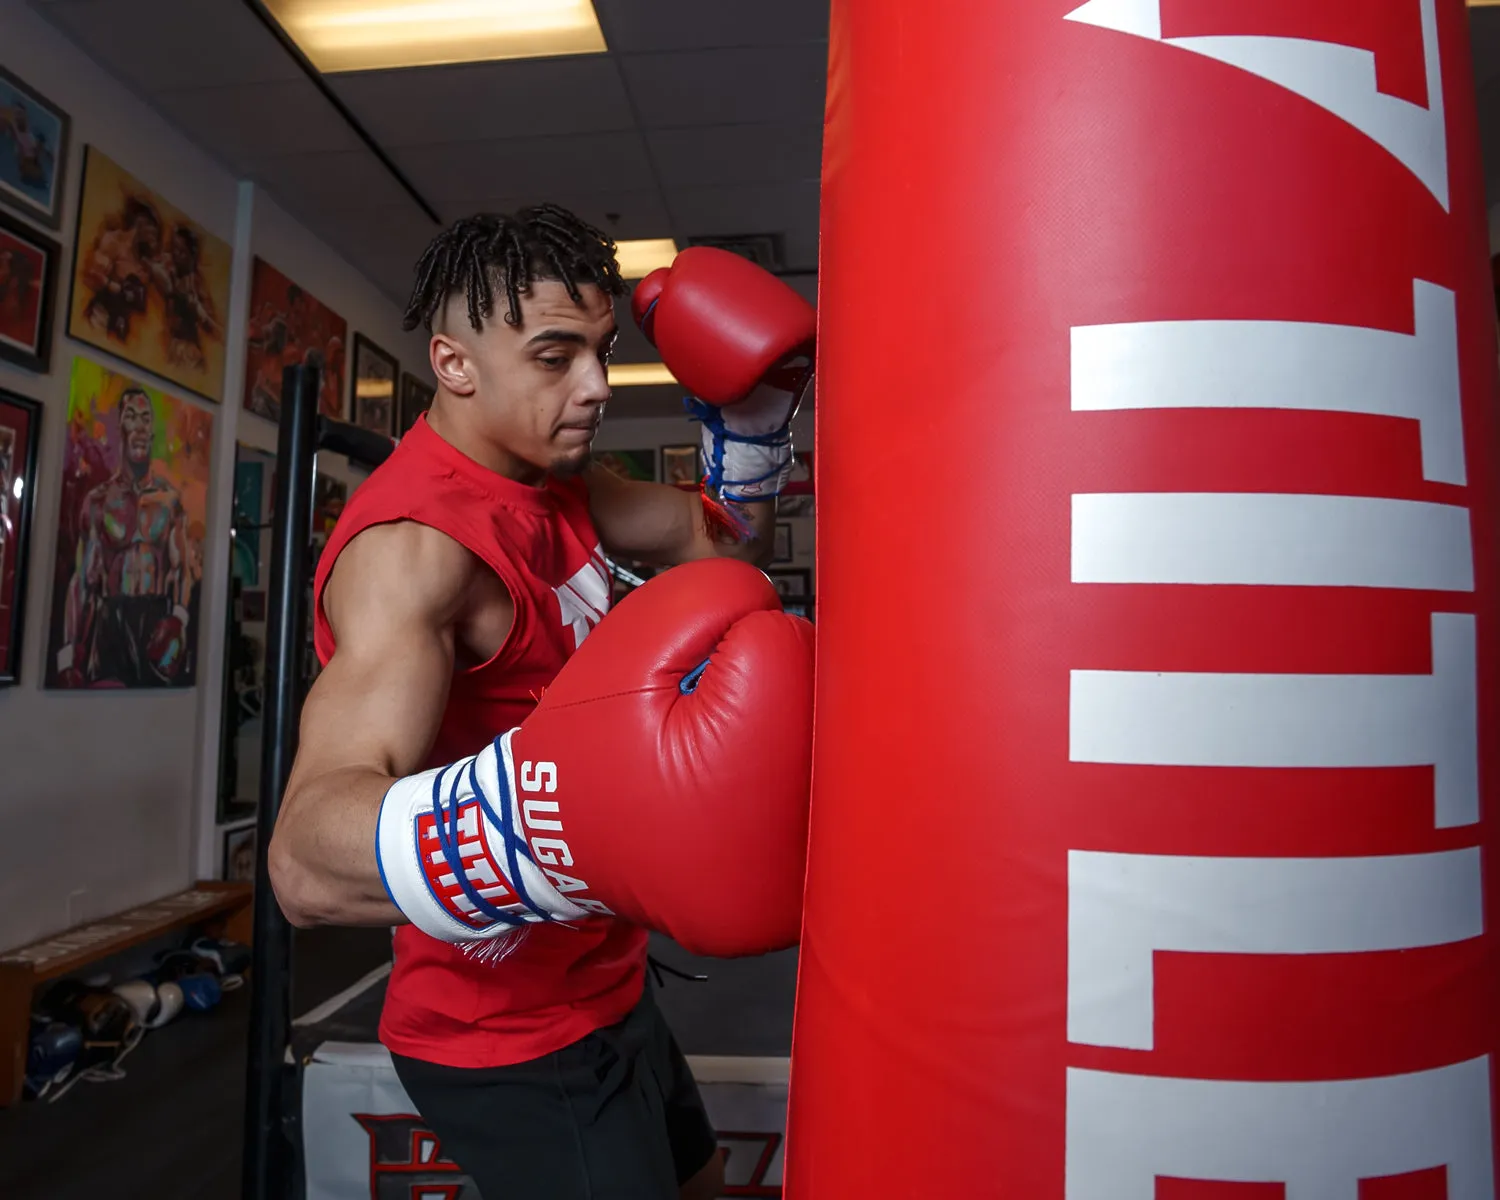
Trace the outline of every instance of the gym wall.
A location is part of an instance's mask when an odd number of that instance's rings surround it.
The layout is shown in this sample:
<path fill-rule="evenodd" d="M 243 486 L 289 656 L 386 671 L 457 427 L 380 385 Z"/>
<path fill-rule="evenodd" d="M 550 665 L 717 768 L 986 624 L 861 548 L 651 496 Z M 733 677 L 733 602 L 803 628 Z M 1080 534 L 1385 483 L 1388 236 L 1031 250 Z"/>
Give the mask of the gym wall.
<path fill-rule="evenodd" d="M 67 284 L 58 286 L 50 372 L 41 376 L 0 363 L 0 385 L 43 403 L 20 685 L 0 690 L 0 843 L 6 847 L 6 866 L 0 874 L 0 949 L 169 893 L 194 878 L 217 874 L 219 846 L 214 820 L 234 442 L 273 449 L 276 428 L 243 409 L 241 391 L 250 272 L 254 255 L 265 257 L 330 306 L 412 371 L 425 371 L 425 338 L 401 332 L 398 305 L 272 201 L 175 130 L 20 0 L 0 0 L 0 62 L 69 113 L 72 123 L 62 228 L 44 231 L 63 244 L 61 270 L 70 270 L 84 145 L 93 144 L 236 249 L 223 405 L 194 400 L 177 387 L 65 337 Z M 110 365 L 213 412 L 214 442 L 198 652 L 198 684 L 192 689 L 109 692 L 46 691 L 42 688 L 71 361 L 75 355 Z M 348 475 L 342 463 L 326 463 L 323 470 Z"/>

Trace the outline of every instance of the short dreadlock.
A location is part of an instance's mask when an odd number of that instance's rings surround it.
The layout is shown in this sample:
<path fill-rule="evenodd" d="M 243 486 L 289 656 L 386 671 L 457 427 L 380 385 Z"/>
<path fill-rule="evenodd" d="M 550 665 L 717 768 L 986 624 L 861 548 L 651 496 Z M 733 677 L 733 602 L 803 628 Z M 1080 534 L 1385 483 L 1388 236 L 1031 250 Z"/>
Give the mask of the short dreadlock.
<path fill-rule="evenodd" d="M 594 284 L 611 296 L 624 295 L 627 289 L 619 273 L 614 239 L 554 203 L 524 208 L 513 214 L 479 214 L 462 219 L 432 240 L 415 268 L 416 283 L 402 323 L 408 331 L 422 325 L 429 329 L 451 295 L 465 294 L 469 324 L 478 332 L 493 313 L 498 289 L 503 287 L 509 305 L 504 320 L 513 327 L 521 323 L 520 298 L 536 280 L 562 281 L 574 302 L 581 303 L 580 284 Z"/>

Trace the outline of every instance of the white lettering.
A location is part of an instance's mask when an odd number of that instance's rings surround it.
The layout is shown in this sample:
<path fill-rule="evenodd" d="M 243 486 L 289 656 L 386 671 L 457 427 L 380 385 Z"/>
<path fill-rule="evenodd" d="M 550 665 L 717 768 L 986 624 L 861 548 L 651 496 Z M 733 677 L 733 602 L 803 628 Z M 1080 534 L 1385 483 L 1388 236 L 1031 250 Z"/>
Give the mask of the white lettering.
<path fill-rule="evenodd" d="M 522 764 L 520 775 L 520 783 L 522 790 L 531 793 L 542 791 L 549 793 L 555 792 L 557 771 L 556 765 L 551 762 L 534 763 L 527 761 Z"/>
<path fill-rule="evenodd" d="M 538 818 L 534 815 L 537 811 L 555 813 L 559 812 L 559 805 L 556 801 L 528 800 L 523 803 L 523 812 L 526 825 L 534 829 L 560 832 L 564 828 L 560 820 L 546 820 Z"/>
<path fill-rule="evenodd" d="M 557 891 L 561 894 L 566 894 L 577 891 L 586 890 L 588 885 L 583 881 L 548 868 L 543 868 L 543 873 L 549 877 Z M 570 858 L 563 865 L 571 863 Z"/>
<path fill-rule="evenodd" d="M 1414 282 L 1414 333 L 1410 335 L 1356 326 L 1277 321 L 1195 320 L 1082 326 L 1071 331 L 1071 408 L 1076 411 L 1193 408 L 1313 410 L 1403 418 L 1418 422 L 1424 478 L 1463 486 L 1466 480 L 1462 424 L 1455 294 L 1451 290 L 1419 280 Z"/>
<path fill-rule="evenodd" d="M 1287 89 L 1331 113 L 1376 142 L 1420 180 L 1446 212 L 1449 207 L 1448 162 L 1441 65 L 1437 31 L 1435 0 L 1419 0 L 1428 107 L 1382 93 L 1377 82 L 1375 55 L 1371 51 L 1334 43 L 1300 38 L 1246 36 L 1163 37 L 1160 0 L 1090 0 L 1067 15 L 1066 19 L 1152 40 L 1225 63 Z"/>
<path fill-rule="evenodd" d="M 558 864 L 560 854 L 562 866 L 572 866 L 574 861 L 567 843 L 561 839 L 543 838 L 532 838 L 530 842 L 536 861 L 548 864 Z"/>
<path fill-rule="evenodd" d="M 1358 1200 L 1360 1180 L 1445 1166 L 1448 1200 L 1494 1200 L 1489 1059 L 1484 1057 L 1432 1070 L 1382 1078 L 1309 1082 L 1250 1082 L 1180 1079 L 1068 1069 L 1065 1200 L 1155 1200 L 1158 1175 L 1206 1181 L 1284 1183 L 1286 1200 Z"/>
<path fill-rule="evenodd" d="M 1078 762 L 1237 767 L 1434 767 L 1436 826 L 1446 828 L 1471 824 L 1478 820 L 1478 761 L 1476 631 L 1473 615 L 1438 613 L 1431 618 L 1432 675 L 1232 674 L 1074 670 L 1070 677 L 1070 760 Z"/>
<path fill-rule="evenodd" d="M 1159 951 L 1210 954 L 1324 954 L 1398 950 L 1452 943 L 1480 936 L 1484 929 L 1480 852 L 1472 849 L 1409 856 L 1286 859 L 1167 856 L 1070 851 L 1068 883 L 1069 910 L 1068 1037 L 1075 1043 L 1149 1050 L 1154 1046 L 1154 954 Z"/>
<path fill-rule="evenodd" d="M 1072 503 L 1072 580 L 1077 583 L 1216 584 L 1392 588 L 1469 592 L 1474 586 L 1469 509 L 1445 504 L 1334 495 L 1202 493 L 1075 494 Z"/>

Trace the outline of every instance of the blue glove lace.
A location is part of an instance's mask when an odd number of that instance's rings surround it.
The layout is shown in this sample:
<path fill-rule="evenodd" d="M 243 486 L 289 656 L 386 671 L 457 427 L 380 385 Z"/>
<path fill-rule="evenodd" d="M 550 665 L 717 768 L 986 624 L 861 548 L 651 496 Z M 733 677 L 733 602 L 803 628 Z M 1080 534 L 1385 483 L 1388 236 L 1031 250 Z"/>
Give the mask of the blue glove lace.
<path fill-rule="evenodd" d="M 515 928 L 529 923 L 524 917 L 505 912 L 486 901 L 467 877 L 459 850 L 459 814 L 458 789 L 464 773 L 461 768 L 454 773 L 445 811 L 441 788 L 443 772 L 439 772 L 433 779 L 433 811 L 439 844 L 446 863 L 477 912 L 495 922 Z M 498 815 L 480 786 L 477 777 L 477 756 L 469 761 L 468 774 L 470 787 L 481 808 L 483 819 L 501 830 L 509 869 L 508 883 L 522 904 L 544 922 L 555 919 L 536 904 L 530 896 L 519 868 L 519 856 L 524 855 L 528 862 L 533 862 L 528 845 L 516 832 L 513 825 L 510 790 L 498 739 L 492 743 L 496 758 L 501 803 Z"/>
<path fill-rule="evenodd" d="M 747 496 L 737 495 L 729 490 L 769 481 L 778 477 L 785 468 L 784 463 L 761 475 L 746 479 L 726 479 L 724 464 L 726 445 L 732 443 L 791 449 L 792 441 L 789 423 L 778 430 L 764 435 L 748 435 L 735 432 L 726 427 L 721 408 L 688 396 L 683 402 L 691 420 L 702 424 L 712 435 L 712 448 L 706 466 L 705 486 L 717 492 L 721 498 L 739 503 L 752 503 L 774 500 L 780 491 Z"/>

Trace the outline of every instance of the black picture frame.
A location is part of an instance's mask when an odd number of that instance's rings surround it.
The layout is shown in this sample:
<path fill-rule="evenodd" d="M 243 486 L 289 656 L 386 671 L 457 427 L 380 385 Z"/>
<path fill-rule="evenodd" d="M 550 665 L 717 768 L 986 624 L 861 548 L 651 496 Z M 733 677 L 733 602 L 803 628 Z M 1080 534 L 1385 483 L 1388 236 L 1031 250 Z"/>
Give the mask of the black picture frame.
<path fill-rule="evenodd" d="M 15 686 L 20 682 L 29 573 L 30 537 L 34 514 L 42 413 L 43 406 L 37 400 L 0 388 L 0 410 L 10 408 L 26 414 L 25 444 L 20 448 L 24 459 L 13 475 L 14 448 L 0 445 L 0 485 L 6 492 L 0 499 L 0 521 L 7 521 L 10 528 L 0 528 L 0 612 L 9 610 L 5 622 L 5 639 L 0 644 L 0 686 Z M 15 499 L 14 483 L 21 481 L 21 496 Z M 6 510 L 11 503 L 15 505 L 14 516 Z M 6 579 L 11 579 L 7 604 Z"/>
<path fill-rule="evenodd" d="M 58 261 L 62 252 L 58 242 L 40 233 L 31 227 L 0 212 L 0 251 L 12 250 L 6 242 L 15 242 L 45 258 L 40 270 L 40 290 L 34 340 L 27 345 L 5 333 L 5 309 L 8 303 L 8 281 L 17 269 L 12 262 L 0 280 L 0 358 L 37 374 L 49 374 L 57 296 Z"/>
<path fill-rule="evenodd" d="M 222 837 L 220 879 L 230 882 L 253 881 L 258 834 L 257 826 L 252 822 L 223 830 Z M 248 846 L 250 851 L 249 874 L 234 870 L 234 862 L 237 852 Z"/>
<path fill-rule="evenodd" d="M 394 436 L 401 378 L 398 360 L 357 330 L 354 336 L 354 356 L 350 373 L 351 385 L 349 408 L 350 422 L 358 426 L 387 436 Z M 361 384 L 367 381 L 371 384 L 389 385 L 389 396 L 361 395 Z M 368 370 L 371 363 L 379 363 L 386 370 L 376 373 Z"/>
<path fill-rule="evenodd" d="M 396 436 L 403 437 L 411 430 L 419 416 L 429 409 L 435 398 L 436 387 L 407 372 L 402 372 L 399 393 L 399 409 Z"/>
<path fill-rule="evenodd" d="M 793 529 L 790 523 L 784 522 L 776 522 L 774 533 L 772 565 L 778 565 L 792 562 L 794 554 Z"/>
<path fill-rule="evenodd" d="M 4 180 L 0 180 L 0 203 L 51 229 L 61 229 L 66 189 L 66 179 L 71 137 L 71 119 L 68 113 L 29 84 L 1 66 L 0 83 L 4 90 L 12 91 L 42 110 L 58 124 L 57 146 L 51 147 L 50 204 L 39 203 L 26 196 Z M 6 96 L 0 90 L 0 107 L 9 107 Z M 13 131 L 6 132 L 14 138 Z"/>
<path fill-rule="evenodd" d="M 803 567 L 790 569 L 770 569 L 765 572 L 784 601 L 797 601 L 806 602 L 813 596 L 811 570 Z"/>

